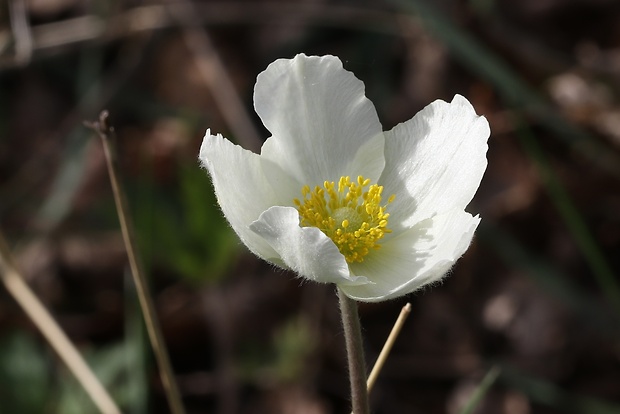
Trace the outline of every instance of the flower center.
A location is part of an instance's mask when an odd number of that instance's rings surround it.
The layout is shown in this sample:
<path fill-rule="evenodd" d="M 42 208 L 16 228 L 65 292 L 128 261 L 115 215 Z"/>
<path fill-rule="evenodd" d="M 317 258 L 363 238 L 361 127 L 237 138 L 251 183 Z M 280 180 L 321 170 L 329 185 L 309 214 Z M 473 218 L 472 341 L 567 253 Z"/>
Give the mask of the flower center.
<path fill-rule="evenodd" d="M 301 227 L 317 227 L 333 241 L 348 262 L 362 262 L 371 249 L 378 249 L 382 246 L 378 243 L 386 234 L 392 232 L 387 227 L 389 214 L 385 212 L 386 206 L 394 200 L 395 194 L 389 197 L 386 205 L 381 206 L 381 194 L 384 187 L 376 184 L 370 185 L 370 180 L 358 175 L 356 182 L 352 182 L 349 176 L 342 176 L 337 185 L 333 182 L 325 181 L 322 188 L 317 185 L 312 191 L 307 185 L 302 188 L 303 200 L 293 199 L 299 213 Z"/>

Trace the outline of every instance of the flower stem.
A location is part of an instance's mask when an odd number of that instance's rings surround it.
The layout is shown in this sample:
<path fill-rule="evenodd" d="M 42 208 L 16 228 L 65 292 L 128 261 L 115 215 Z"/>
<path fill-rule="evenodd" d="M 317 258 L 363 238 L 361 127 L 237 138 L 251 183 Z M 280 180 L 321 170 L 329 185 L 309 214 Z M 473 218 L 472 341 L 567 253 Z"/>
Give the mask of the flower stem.
<path fill-rule="evenodd" d="M 346 296 L 342 290 L 338 290 L 342 321 L 344 329 L 349 371 L 351 390 L 352 410 L 354 414 L 369 414 L 369 408 L 368 395 L 366 381 L 366 369 L 362 342 L 361 329 L 356 301 Z"/>

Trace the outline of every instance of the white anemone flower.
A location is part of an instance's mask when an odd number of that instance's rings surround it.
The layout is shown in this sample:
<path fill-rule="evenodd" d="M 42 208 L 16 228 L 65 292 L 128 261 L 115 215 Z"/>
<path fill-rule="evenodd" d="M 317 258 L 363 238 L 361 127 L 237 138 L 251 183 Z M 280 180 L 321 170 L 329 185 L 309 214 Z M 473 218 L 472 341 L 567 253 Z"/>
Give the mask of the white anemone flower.
<path fill-rule="evenodd" d="M 360 301 L 377 302 L 401 296 L 442 278 L 467 249 L 481 219 L 464 211 L 478 188 L 486 167 L 487 142 L 490 132 L 487 120 L 477 114 L 467 99 L 457 94 L 450 103 L 439 100 L 433 102 L 409 120 L 384 133 L 374 106 L 365 96 L 363 83 L 343 67 L 335 56 L 311 57 L 301 54 L 294 58 L 277 60 L 257 77 L 254 94 L 255 109 L 272 136 L 266 140 L 258 155 L 207 131 L 200 150 L 200 160 L 209 171 L 218 201 L 225 216 L 242 241 L 253 253 L 269 262 L 317 282 L 334 283 L 349 297 Z"/>

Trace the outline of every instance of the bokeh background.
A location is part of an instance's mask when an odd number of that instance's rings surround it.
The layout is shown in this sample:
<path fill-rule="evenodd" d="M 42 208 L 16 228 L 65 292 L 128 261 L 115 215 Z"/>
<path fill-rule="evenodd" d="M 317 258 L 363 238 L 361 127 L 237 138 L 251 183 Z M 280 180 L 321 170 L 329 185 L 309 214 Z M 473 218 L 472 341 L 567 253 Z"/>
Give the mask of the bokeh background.
<path fill-rule="evenodd" d="M 499 373 L 474 412 L 506 414 L 561 413 L 620 413 L 620 3 L 612 0 L 568 0 L 212 1 L 156 2 L 132 0 L 7 0 L 0 7 L 0 225 L 27 280 L 85 356 L 126 413 L 169 413 L 131 281 L 100 141 L 82 124 L 107 109 L 117 133 L 117 150 L 142 255 L 187 413 L 323 414 L 348 412 L 348 383 L 342 332 L 334 287 L 303 282 L 254 258 L 239 242 L 220 215 L 208 177 L 197 163 L 198 148 L 207 127 L 256 152 L 268 134 L 252 109 L 252 91 L 256 76 L 273 60 L 301 53 L 339 55 L 345 67 L 362 79 L 387 131 L 436 99 L 450 100 L 456 92 L 466 96 L 491 125 L 488 169 L 469 211 L 484 217 L 474 242 L 443 283 L 395 301 L 360 306 L 368 362 L 374 361 L 402 306 L 410 300 L 413 310 L 371 396 L 373 413 L 458 414 L 493 366 Z M 96 413 L 95 408 L 11 296 L 0 288 L 0 413 Z"/>

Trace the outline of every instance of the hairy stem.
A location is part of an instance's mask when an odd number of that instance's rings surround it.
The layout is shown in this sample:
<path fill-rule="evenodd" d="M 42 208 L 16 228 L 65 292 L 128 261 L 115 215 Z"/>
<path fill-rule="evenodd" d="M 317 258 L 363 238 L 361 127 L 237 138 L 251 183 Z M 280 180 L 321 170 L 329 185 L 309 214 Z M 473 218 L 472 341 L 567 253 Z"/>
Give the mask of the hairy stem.
<path fill-rule="evenodd" d="M 361 329 L 356 301 L 346 296 L 342 290 L 338 289 L 339 298 L 342 320 L 344 329 L 350 379 L 352 407 L 353 414 L 369 414 L 369 408 L 367 387 L 366 380 L 366 369 L 362 341 Z"/>

